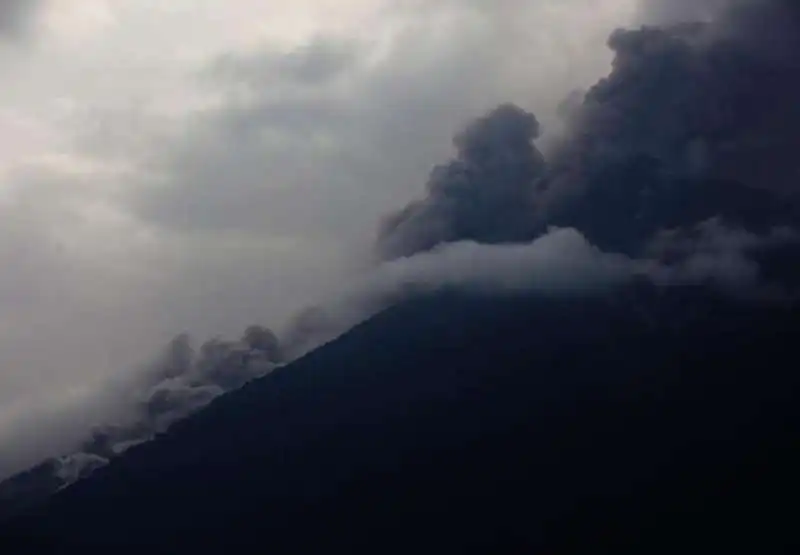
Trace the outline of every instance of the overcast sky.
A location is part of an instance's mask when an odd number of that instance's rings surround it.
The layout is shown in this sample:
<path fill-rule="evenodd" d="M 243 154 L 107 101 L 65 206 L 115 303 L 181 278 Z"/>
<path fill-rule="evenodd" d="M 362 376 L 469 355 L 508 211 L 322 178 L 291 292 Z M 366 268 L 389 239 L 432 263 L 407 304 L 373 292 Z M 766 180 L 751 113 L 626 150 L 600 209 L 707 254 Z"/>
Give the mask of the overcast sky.
<path fill-rule="evenodd" d="M 201 338 L 216 334 L 235 336 L 250 323 L 278 326 L 295 310 L 337 291 L 362 266 L 379 217 L 419 194 L 431 167 L 449 156 L 451 135 L 468 120 L 507 100 L 535 112 L 546 130 L 553 127 L 555 107 L 570 90 L 590 85 L 609 68 L 610 53 L 604 46 L 609 32 L 633 19 L 635 0 L 302 0 L 280 3 L 263 0 L 3 0 L 0 4 L 0 424 L 0 428 L 53 398 L 129 369 L 176 333 L 187 329 Z"/>

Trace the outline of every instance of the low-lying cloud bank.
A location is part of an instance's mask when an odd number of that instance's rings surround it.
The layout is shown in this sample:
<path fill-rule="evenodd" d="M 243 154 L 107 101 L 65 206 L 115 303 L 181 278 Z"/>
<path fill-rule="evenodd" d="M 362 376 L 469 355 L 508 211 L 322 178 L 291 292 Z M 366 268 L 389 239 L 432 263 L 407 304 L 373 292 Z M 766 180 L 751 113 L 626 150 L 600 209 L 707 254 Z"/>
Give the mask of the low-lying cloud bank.
<path fill-rule="evenodd" d="M 753 301 L 781 302 L 793 300 L 800 291 L 796 286 L 785 287 L 764 271 L 775 264 L 771 253 L 786 250 L 785 256 L 794 257 L 800 250 L 800 231 L 779 226 L 760 236 L 740 228 L 727 227 L 717 219 L 710 219 L 688 229 L 665 230 L 654 237 L 647 248 L 647 257 L 633 258 L 623 254 L 603 251 L 591 244 L 581 232 L 574 228 L 553 228 L 530 243 L 491 244 L 463 241 L 442 244 L 428 251 L 382 263 L 335 301 L 302 314 L 284 336 L 286 351 L 296 356 L 329 340 L 366 318 L 393 304 L 416 295 L 451 289 L 481 293 L 532 293 L 554 297 L 571 297 L 602 294 L 637 279 L 643 279 L 660 286 L 706 285 L 722 293 Z"/>

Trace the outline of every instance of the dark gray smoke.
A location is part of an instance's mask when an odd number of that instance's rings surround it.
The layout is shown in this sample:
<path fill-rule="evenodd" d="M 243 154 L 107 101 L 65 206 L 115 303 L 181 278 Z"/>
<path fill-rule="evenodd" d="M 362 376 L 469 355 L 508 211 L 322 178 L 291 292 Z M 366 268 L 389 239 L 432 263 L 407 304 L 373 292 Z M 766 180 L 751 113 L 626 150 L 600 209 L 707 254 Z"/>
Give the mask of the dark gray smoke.
<path fill-rule="evenodd" d="M 381 258 L 388 259 L 411 255 L 431 248 L 442 243 L 464 240 L 493 243 L 521 240 L 530 235 L 530 213 L 533 207 L 533 186 L 542 175 L 545 167 L 543 158 L 532 142 L 539 134 L 539 124 L 535 116 L 515 106 L 506 104 L 473 122 L 453 139 L 458 155 L 449 163 L 433 168 L 427 184 L 427 197 L 386 218 L 381 229 L 378 244 Z"/>
<path fill-rule="evenodd" d="M 541 211 L 536 217 L 552 223 L 577 226 L 599 247 L 637 254 L 650 236 L 662 229 L 693 225 L 712 217 L 762 233 L 775 224 L 795 225 L 800 220 L 796 202 L 800 188 L 800 162 L 796 155 L 800 120 L 800 25 L 796 4 L 777 0 L 733 4 L 714 21 L 614 32 L 608 43 L 616 54 L 611 74 L 588 91 L 581 107 L 570 116 L 571 135 L 552 160 L 548 188 L 540 200 Z"/>
<path fill-rule="evenodd" d="M 614 32 L 608 42 L 615 55 L 611 73 L 581 96 L 575 95 L 563 103 L 568 133 L 550 152 L 546 164 L 531 142 L 538 134 L 535 117 L 511 106 L 504 106 L 475 122 L 455 141 L 459 151 L 455 161 L 434 170 L 428 184 L 427 196 L 388 218 L 379 232 L 378 251 L 386 259 L 428 250 L 438 244 L 466 239 L 489 243 L 525 241 L 537 237 L 551 225 L 578 228 L 596 247 L 640 257 L 651 238 L 662 230 L 696 225 L 711 218 L 758 233 L 766 233 L 773 225 L 796 225 L 799 221 L 800 159 L 796 154 L 800 141 L 800 4 L 789 0 L 740 1 L 736 2 L 698 2 L 692 10 L 687 3 L 672 4 L 668 15 L 663 2 L 647 3 L 652 16 L 677 23 Z"/>
<path fill-rule="evenodd" d="M 282 361 L 282 355 L 275 334 L 268 329 L 260 326 L 249 326 L 240 341 L 228 341 L 217 338 L 205 341 L 196 352 L 189 336 L 185 334 L 178 335 L 168 344 L 164 351 L 141 376 L 137 394 L 136 412 L 130 421 L 120 426 L 111 426 L 95 430 L 92 439 L 84 444 L 82 451 L 89 454 L 109 458 L 133 444 L 147 439 L 156 433 L 163 431 L 171 424 L 203 406 L 220 394 L 237 388 L 253 378 L 266 374 Z"/>

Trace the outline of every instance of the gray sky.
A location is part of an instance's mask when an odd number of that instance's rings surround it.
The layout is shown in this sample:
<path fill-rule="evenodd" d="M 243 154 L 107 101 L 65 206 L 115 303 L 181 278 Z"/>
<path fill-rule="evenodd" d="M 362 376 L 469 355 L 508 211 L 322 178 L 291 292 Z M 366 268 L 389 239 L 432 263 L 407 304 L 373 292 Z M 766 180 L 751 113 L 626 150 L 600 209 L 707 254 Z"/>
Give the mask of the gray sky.
<path fill-rule="evenodd" d="M 12 39 L 17 40 L 24 36 L 29 28 L 31 21 L 35 19 L 37 13 L 41 6 L 41 0 L 3 0 L 0 4 L 0 40 L 5 40 Z"/>
<path fill-rule="evenodd" d="M 176 333 L 187 329 L 200 337 L 237 334 L 253 322 L 278 327 L 293 311 L 342 289 L 362 267 L 380 217 L 418 195 L 432 166 L 450 155 L 450 136 L 464 123 L 504 100 L 536 112 L 545 130 L 554 126 L 555 106 L 571 89 L 588 86 L 607 71 L 611 53 L 604 46 L 610 31 L 635 17 L 635 0 L 296 0 L 287 4 L 258 0 L 42 0 L 38 2 L 0 2 L 0 296 L 0 458 L 11 426 L 17 431 L 36 421 L 27 417 L 131 368 Z"/>

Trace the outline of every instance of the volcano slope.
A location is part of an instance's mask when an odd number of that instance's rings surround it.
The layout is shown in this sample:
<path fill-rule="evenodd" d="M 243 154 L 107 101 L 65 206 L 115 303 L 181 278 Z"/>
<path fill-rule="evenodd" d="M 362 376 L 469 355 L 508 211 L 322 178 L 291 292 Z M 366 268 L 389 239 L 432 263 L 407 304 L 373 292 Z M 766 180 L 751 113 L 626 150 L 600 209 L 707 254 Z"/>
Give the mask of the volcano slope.
<path fill-rule="evenodd" d="M 629 552 L 674 552 L 678 549 L 758 548 L 761 552 L 784 552 L 792 538 L 800 413 L 796 402 L 798 313 L 793 307 L 729 300 L 704 287 L 657 288 L 645 283 L 624 286 L 600 296 L 564 299 L 441 292 L 399 304 L 297 361 L 220 398 L 153 441 L 137 447 L 20 518 L 6 523 L 2 535 L 9 554 L 23 548 L 55 553 L 93 552 L 189 553 L 194 550 L 311 553 L 332 549 L 375 552 L 428 551 L 504 553 L 524 548 L 542 553 Z"/>

